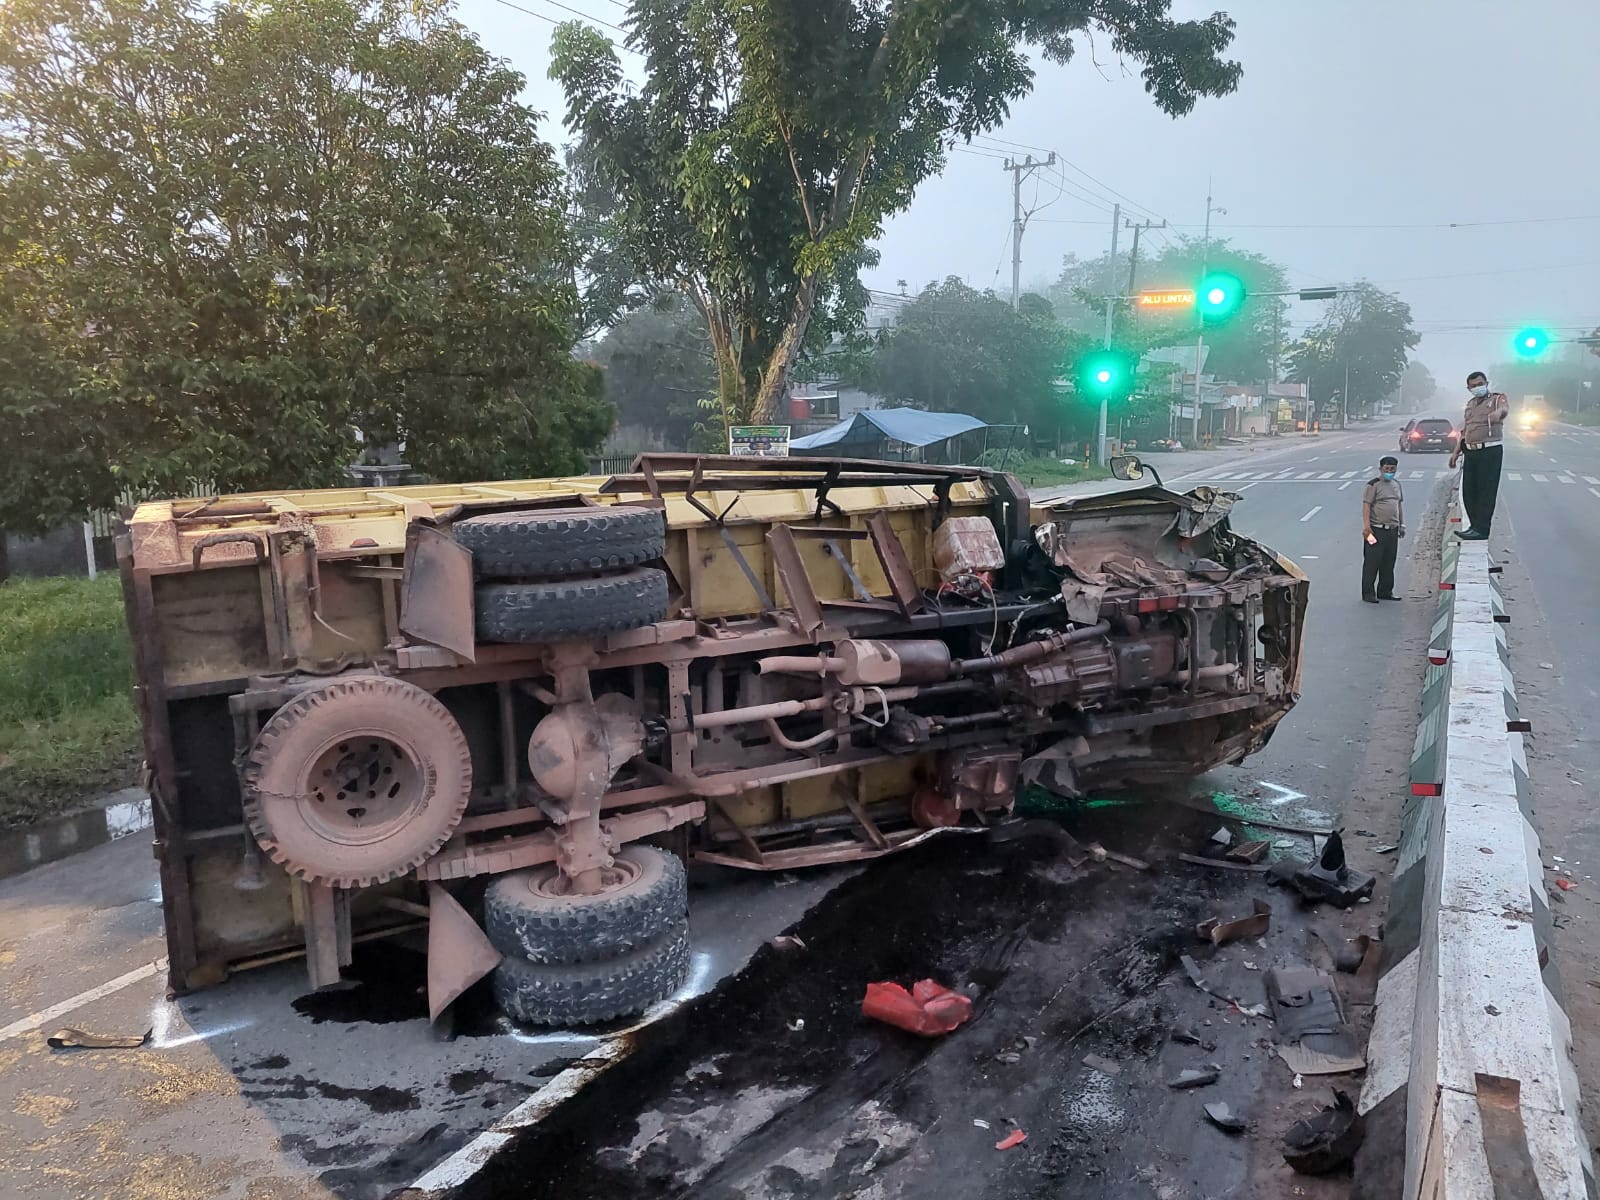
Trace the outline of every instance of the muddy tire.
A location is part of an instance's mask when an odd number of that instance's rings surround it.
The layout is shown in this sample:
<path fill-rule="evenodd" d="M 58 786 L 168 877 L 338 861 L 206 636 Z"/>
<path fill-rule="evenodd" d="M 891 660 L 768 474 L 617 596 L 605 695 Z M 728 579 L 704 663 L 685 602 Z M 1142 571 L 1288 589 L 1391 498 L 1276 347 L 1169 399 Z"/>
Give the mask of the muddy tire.
<path fill-rule="evenodd" d="M 264 851 L 290 873 L 308 881 L 343 887 L 367 886 L 396 878 L 424 862 L 443 845 L 463 816 L 471 790 L 472 767 L 467 742 L 453 715 L 428 692 L 410 683 L 383 676 L 367 675 L 337 679 L 302 693 L 277 710 L 265 724 L 245 760 L 242 771 L 243 812 L 249 828 Z"/>
<path fill-rule="evenodd" d="M 490 513 L 458 521 L 453 528 L 454 539 L 473 553 L 475 571 L 480 578 L 548 577 L 623 569 L 663 557 L 666 531 L 660 510 L 610 506 L 555 509 L 542 511 Z"/>
<path fill-rule="evenodd" d="M 610 891 L 590 896 L 565 896 L 554 890 L 560 874 L 550 865 L 503 875 L 488 887 L 484 900 L 485 928 L 490 942 L 505 955 L 547 965 L 565 965 L 602 962 L 630 954 L 683 925 L 687 916 L 687 886 L 685 869 L 677 857 L 650 846 L 630 845 L 615 855 L 622 882 Z"/>
<path fill-rule="evenodd" d="M 493 975 L 493 991 L 498 1005 L 509 1017 L 526 1024 L 554 1026 L 590 1025 L 640 1013 L 676 992 L 688 977 L 690 958 L 687 922 L 627 955 L 602 962 L 561 965 L 540 964 L 509 956 L 503 959 Z"/>
<path fill-rule="evenodd" d="M 476 637 L 481 642 L 522 643 L 546 643 L 577 640 L 634 629 L 662 620 L 668 608 L 668 592 L 665 572 L 649 568 L 636 568 L 620 574 L 592 578 L 541 582 L 482 584 L 476 590 Z"/>

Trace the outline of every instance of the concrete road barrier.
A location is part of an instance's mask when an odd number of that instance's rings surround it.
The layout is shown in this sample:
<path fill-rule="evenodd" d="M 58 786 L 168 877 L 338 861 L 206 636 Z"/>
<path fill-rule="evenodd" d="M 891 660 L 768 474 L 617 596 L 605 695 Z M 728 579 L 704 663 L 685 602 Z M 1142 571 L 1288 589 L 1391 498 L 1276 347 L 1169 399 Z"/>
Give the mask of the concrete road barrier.
<path fill-rule="evenodd" d="M 1385 936 L 1386 947 L 1360 1110 L 1365 1114 L 1369 1140 L 1357 1162 L 1356 1195 L 1411 1200 L 1592 1200 L 1597 1195 L 1591 1155 L 1580 1124 L 1578 1088 L 1559 979 L 1550 949 L 1551 918 L 1538 839 L 1530 820 L 1531 792 L 1508 652 L 1508 612 L 1488 543 L 1462 543 L 1447 535 L 1441 564 L 1440 607 L 1432 632 L 1412 775 Z"/>

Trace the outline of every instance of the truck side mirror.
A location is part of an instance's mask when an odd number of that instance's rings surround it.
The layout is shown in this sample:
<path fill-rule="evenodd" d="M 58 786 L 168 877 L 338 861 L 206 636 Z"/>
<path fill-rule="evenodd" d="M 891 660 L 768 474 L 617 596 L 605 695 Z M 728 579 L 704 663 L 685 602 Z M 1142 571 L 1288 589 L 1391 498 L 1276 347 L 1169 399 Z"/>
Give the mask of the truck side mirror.
<path fill-rule="evenodd" d="M 1144 468 L 1140 459 L 1136 455 L 1112 456 L 1108 463 L 1114 478 L 1124 481 L 1137 481 L 1144 477 Z"/>

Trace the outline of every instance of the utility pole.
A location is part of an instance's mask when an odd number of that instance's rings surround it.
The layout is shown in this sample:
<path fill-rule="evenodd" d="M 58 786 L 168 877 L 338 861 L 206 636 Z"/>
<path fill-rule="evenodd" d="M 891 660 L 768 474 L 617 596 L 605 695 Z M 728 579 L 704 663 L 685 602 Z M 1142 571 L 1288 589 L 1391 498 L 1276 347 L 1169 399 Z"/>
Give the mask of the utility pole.
<path fill-rule="evenodd" d="M 1035 160 L 1030 153 L 1021 163 L 1007 157 L 1003 168 L 1013 174 L 1012 286 L 1011 303 L 1014 311 L 1018 309 L 1020 300 L 1021 243 L 1027 220 L 1022 208 L 1021 197 L 1022 181 L 1036 170 L 1055 165 L 1057 156 L 1052 150 L 1045 161 Z"/>
<path fill-rule="evenodd" d="M 1133 233 L 1127 294 L 1131 296 L 1137 295 L 1135 288 L 1140 234 L 1144 229 L 1164 228 L 1168 225 L 1165 219 L 1158 225 L 1148 219 L 1142 223 L 1130 220 L 1124 223 Z M 1110 273 L 1111 283 L 1108 287 L 1105 336 L 1105 348 L 1110 349 L 1112 338 L 1112 311 L 1114 284 L 1118 222 L 1120 215 L 1120 203 L 1114 206 Z M 1106 401 L 1102 400 L 1098 433 L 1097 461 L 1103 466 L 1106 460 L 1107 412 Z"/>
<path fill-rule="evenodd" d="M 1120 203 L 1115 203 L 1113 213 L 1111 248 L 1108 263 L 1107 289 L 1105 299 L 1105 315 L 1103 348 L 1110 350 L 1113 339 L 1114 307 L 1116 300 L 1116 263 L 1115 259 L 1121 222 Z M 1103 394 L 1100 401 L 1097 431 L 1096 462 L 1103 466 L 1106 460 L 1106 443 L 1108 408 L 1108 398 Z"/>
<path fill-rule="evenodd" d="M 1195 369 L 1195 382 L 1191 433 L 1193 448 L 1198 447 L 1200 439 L 1199 422 L 1201 399 L 1201 365 L 1203 353 L 1204 322 L 1201 317 L 1199 331 L 1197 335 Z M 1211 217 L 1214 213 L 1225 215 L 1227 210 L 1213 205 L 1213 198 L 1210 194 L 1209 180 L 1204 231 L 1201 279 L 1209 272 L 1209 236 Z"/>

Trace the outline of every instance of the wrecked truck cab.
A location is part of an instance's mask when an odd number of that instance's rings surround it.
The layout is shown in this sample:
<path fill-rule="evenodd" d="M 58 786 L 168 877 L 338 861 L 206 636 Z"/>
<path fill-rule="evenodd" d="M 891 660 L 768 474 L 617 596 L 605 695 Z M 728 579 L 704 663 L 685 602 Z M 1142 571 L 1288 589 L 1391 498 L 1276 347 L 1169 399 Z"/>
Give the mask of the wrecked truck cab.
<path fill-rule="evenodd" d="M 764 871 L 873 858 L 940 836 L 979 831 L 1010 810 L 1022 779 L 1067 793 L 1197 773 L 1255 750 L 1296 699 L 1306 582 L 1294 566 L 1228 528 L 1228 496 L 1147 488 L 1034 509 L 1014 478 L 984 470 L 840 460 L 644 455 L 626 476 L 272 494 L 141 504 L 119 544 L 152 792 L 172 985 L 178 992 L 221 981 L 230 971 L 304 952 L 313 987 L 336 983 L 356 941 L 427 926 L 432 1015 L 489 972 L 502 1008 L 529 1023 L 581 1024 L 637 1012 L 675 990 L 688 972 L 685 861 Z"/>

